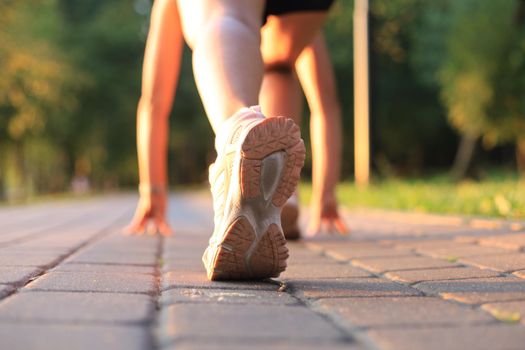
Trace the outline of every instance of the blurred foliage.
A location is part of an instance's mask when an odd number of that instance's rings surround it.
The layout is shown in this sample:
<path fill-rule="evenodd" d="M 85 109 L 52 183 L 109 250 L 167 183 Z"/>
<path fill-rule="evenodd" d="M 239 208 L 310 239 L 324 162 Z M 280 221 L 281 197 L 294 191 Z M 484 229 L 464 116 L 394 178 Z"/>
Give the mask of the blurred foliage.
<path fill-rule="evenodd" d="M 0 198 L 68 190 L 73 178 L 87 177 L 96 189 L 136 186 L 137 168 L 135 150 L 135 111 L 140 92 L 140 73 L 151 4 L 150 0 L 5 0 L 0 3 L 0 185 Z M 482 138 L 486 147 L 516 143 L 524 134 L 524 63 L 523 2 L 516 0 L 370 0 L 371 20 L 371 38 L 373 162 L 376 171 L 383 176 L 418 175 L 430 169 L 449 167 L 454 159 L 459 134 L 474 134 Z M 213 137 L 193 81 L 190 52 L 186 48 L 181 75 L 171 119 L 169 150 L 170 184 L 205 182 L 207 166 L 213 159 Z M 344 119 L 343 178 L 351 177 L 353 169 L 353 0 L 338 0 L 324 29 L 336 71 Z M 498 146 L 494 152 L 484 152 L 481 161 L 489 165 L 514 162 L 507 148 Z M 306 127 L 308 113 L 306 109 L 303 120 Z M 305 173 L 309 173 L 309 159 Z"/>
<path fill-rule="evenodd" d="M 468 133 L 482 136 L 484 144 L 489 147 L 505 141 L 515 141 L 519 138 L 525 138 L 525 102 L 523 98 L 525 90 L 525 23 L 519 17 L 520 1 L 509 0 L 495 1 L 464 0 L 459 2 L 451 1 L 451 28 L 446 42 L 448 56 L 443 60 L 440 76 L 443 87 L 442 94 L 452 124 L 463 133 Z"/>

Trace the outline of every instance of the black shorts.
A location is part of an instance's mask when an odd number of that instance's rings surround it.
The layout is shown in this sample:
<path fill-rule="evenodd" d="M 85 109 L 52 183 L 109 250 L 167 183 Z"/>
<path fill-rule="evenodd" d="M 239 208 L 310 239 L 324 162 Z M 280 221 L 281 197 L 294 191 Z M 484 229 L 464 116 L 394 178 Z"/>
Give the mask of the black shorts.
<path fill-rule="evenodd" d="M 296 12 L 319 11 L 328 11 L 334 1 L 335 0 L 267 0 L 263 19 L 266 21 L 266 18 L 270 15 L 281 15 Z"/>

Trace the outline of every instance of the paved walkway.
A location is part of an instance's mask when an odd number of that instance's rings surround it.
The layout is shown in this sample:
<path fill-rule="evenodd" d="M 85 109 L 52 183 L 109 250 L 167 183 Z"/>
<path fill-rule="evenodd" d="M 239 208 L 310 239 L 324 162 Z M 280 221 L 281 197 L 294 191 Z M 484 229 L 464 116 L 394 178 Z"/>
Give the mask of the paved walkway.
<path fill-rule="evenodd" d="M 170 219 L 178 231 L 172 238 L 122 236 L 119 229 L 130 219 L 135 203 L 135 196 L 118 196 L 0 209 L 0 349 L 113 349 L 392 349 L 525 349 L 525 227 L 517 223 L 374 211 L 353 212 L 346 215 L 354 233 L 347 239 L 332 238 L 289 244 L 291 256 L 288 269 L 278 281 L 264 283 L 213 283 L 206 281 L 200 258 L 212 226 L 209 197 L 201 194 L 179 194 L 171 198 Z"/>

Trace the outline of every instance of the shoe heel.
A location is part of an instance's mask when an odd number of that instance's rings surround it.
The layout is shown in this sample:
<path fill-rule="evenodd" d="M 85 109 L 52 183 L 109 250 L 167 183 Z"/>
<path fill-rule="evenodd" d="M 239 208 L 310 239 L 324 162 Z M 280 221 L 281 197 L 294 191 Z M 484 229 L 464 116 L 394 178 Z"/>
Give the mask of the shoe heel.
<path fill-rule="evenodd" d="M 257 198 L 263 195 L 261 191 L 261 181 L 263 166 L 263 159 L 277 152 L 283 152 L 285 163 L 281 171 L 280 178 L 272 197 L 272 203 L 278 207 L 282 207 L 286 201 L 294 192 L 299 180 L 302 167 L 304 163 L 306 153 L 303 141 L 300 136 L 300 129 L 292 120 L 284 117 L 277 117 L 273 118 L 268 118 L 250 130 L 244 141 L 242 146 L 241 179 L 241 188 L 242 194 L 245 199 L 250 199 Z"/>
<path fill-rule="evenodd" d="M 254 278 L 259 278 L 278 277 L 287 267 L 286 261 L 289 256 L 285 238 L 280 229 L 276 224 L 271 224 L 269 227 L 267 232 L 263 235 L 255 248 L 252 252 L 249 261 L 249 267 Z"/>
<path fill-rule="evenodd" d="M 224 240 L 218 248 L 217 253 L 212 264 L 208 269 L 208 278 L 211 280 L 235 280 L 258 279 L 278 277 L 281 272 L 285 270 L 288 256 L 288 251 L 285 238 L 276 224 L 271 224 L 254 247 L 252 247 L 256 237 L 254 230 L 247 219 L 243 217 L 239 217 L 229 228 Z"/>
<path fill-rule="evenodd" d="M 246 218 L 240 217 L 233 222 L 227 230 L 224 240 L 218 248 L 215 258 L 207 268 L 208 272 L 208 278 L 211 280 L 235 280 L 250 279 L 251 276 L 246 259 L 246 255 L 256 238 L 254 230 Z"/>

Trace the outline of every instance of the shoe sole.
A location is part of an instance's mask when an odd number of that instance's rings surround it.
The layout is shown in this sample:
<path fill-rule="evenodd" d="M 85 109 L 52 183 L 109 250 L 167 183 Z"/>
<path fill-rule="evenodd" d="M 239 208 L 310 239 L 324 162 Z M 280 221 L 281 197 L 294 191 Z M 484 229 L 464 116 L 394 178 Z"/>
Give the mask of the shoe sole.
<path fill-rule="evenodd" d="M 213 280 L 240 280 L 278 277 L 281 272 L 285 270 L 288 251 L 280 220 L 280 209 L 294 192 L 299 180 L 305 157 L 305 147 L 300 135 L 299 127 L 290 119 L 282 117 L 266 119 L 252 128 L 245 137 L 241 147 L 240 176 L 241 202 L 240 215 L 234 219 L 227 229 L 222 242 L 219 246 L 212 265 L 208 270 L 208 279 Z"/>

